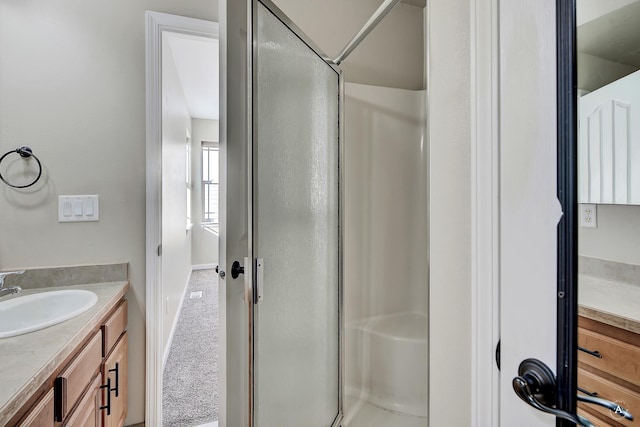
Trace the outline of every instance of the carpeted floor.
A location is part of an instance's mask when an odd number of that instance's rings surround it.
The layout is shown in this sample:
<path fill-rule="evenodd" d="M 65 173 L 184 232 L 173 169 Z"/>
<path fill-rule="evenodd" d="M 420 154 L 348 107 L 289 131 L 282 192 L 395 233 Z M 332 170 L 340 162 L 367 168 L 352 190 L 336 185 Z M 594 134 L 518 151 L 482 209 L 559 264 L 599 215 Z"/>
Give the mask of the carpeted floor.
<path fill-rule="evenodd" d="M 218 351 L 218 279 L 214 270 L 197 270 L 192 273 L 178 321 L 164 371 L 163 388 L 163 427 L 192 427 L 218 420 L 218 410 L 219 394 L 217 385 L 218 373 L 217 355 Z M 191 294 L 202 290 L 202 298 L 190 298 Z"/>

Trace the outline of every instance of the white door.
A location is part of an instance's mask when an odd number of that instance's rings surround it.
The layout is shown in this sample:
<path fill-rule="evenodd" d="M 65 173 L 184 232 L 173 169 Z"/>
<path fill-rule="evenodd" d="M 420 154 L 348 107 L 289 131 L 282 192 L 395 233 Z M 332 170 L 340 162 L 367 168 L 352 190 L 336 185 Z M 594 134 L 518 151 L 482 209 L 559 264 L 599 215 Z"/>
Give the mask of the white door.
<path fill-rule="evenodd" d="M 640 171 L 629 167 L 629 165 L 640 163 L 640 108 L 640 94 L 637 89 L 640 82 L 640 70 L 579 98 L 579 203 L 618 204 L 640 204 Z"/>
<path fill-rule="evenodd" d="M 514 392 L 512 382 L 522 361 L 529 358 L 539 359 L 556 372 L 556 348 L 557 226 L 562 214 L 561 207 L 556 195 L 557 177 L 556 167 L 556 39 L 555 0 L 510 0 L 500 2 L 499 32 L 500 46 L 500 189 L 500 326 L 501 348 L 500 393 L 500 426 L 538 427 L 555 426 L 555 417 L 536 410 L 519 399 Z"/>

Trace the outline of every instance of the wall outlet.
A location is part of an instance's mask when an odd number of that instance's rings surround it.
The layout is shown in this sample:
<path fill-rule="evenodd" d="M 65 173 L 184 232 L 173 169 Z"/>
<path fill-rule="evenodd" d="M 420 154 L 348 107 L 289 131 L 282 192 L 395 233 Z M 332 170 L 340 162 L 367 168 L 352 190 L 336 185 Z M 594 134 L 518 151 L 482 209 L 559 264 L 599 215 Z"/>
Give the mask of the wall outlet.
<path fill-rule="evenodd" d="M 597 204 L 580 204 L 580 226 L 586 228 L 597 228 Z"/>

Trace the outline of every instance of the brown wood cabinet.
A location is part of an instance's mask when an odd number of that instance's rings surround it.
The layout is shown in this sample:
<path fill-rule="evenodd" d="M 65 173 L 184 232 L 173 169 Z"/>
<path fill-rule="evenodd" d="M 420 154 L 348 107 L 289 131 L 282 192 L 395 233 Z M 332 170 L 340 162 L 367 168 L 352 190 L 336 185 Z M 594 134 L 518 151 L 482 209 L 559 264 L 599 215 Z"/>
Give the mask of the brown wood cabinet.
<path fill-rule="evenodd" d="M 20 427 L 54 427 L 54 390 L 50 389 L 33 407 L 22 422 L 17 425 Z"/>
<path fill-rule="evenodd" d="M 127 380 L 128 366 L 127 357 L 128 345 L 126 332 L 127 316 L 127 302 L 123 298 L 96 328 L 91 331 L 75 353 L 66 360 L 55 372 L 54 377 L 40 388 L 47 391 L 33 403 L 29 403 L 28 409 L 19 411 L 22 415 L 17 423 L 13 422 L 9 426 L 26 427 L 123 427 L 127 412 Z"/>
<path fill-rule="evenodd" d="M 101 425 L 100 408 L 102 399 L 101 398 L 101 375 L 96 375 L 90 385 L 87 391 L 76 409 L 66 422 L 66 426 L 83 427 L 100 427 Z"/>
<path fill-rule="evenodd" d="M 103 365 L 102 374 L 103 384 L 110 385 L 110 394 L 106 394 L 102 405 L 109 407 L 103 413 L 103 427 L 123 427 L 127 412 L 127 377 L 128 365 L 127 361 L 128 343 L 128 338 L 125 331 L 106 359 Z"/>
<path fill-rule="evenodd" d="M 601 398 L 618 403 L 634 415 L 634 421 L 625 419 L 606 408 L 600 406 L 579 402 L 578 406 L 582 413 L 597 425 L 618 427 L 623 426 L 640 427 L 640 335 L 580 316 L 578 324 L 578 346 L 590 352 L 578 351 L 578 387 Z"/>

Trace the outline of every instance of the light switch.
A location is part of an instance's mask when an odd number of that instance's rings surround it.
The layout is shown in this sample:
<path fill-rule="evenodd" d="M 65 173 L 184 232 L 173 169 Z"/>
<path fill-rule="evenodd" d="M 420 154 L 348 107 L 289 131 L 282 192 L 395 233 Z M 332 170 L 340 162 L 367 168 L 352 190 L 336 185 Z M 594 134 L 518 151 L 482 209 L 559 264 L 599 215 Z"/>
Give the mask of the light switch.
<path fill-rule="evenodd" d="M 84 200 L 83 203 L 83 211 L 84 215 L 88 217 L 92 217 L 94 214 L 93 201 L 89 199 L 90 200 Z"/>
<path fill-rule="evenodd" d="M 63 204 L 63 216 L 66 217 L 70 217 L 71 215 L 71 202 L 69 201 L 64 201 Z"/>
<path fill-rule="evenodd" d="M 74 216 L 78 217 L 83 215 L 82 202 L 79 200 L 75 200 L 72 202 L 73 206 L 73 212 Z"/>
<path fill-rule="evenodd" d="M 58 211 L 58 218 L 59 222 L 76 222 L 99 221 L 99 196 L 95 195 L 66 195 L 64 196 L 59 196 Z"/>

